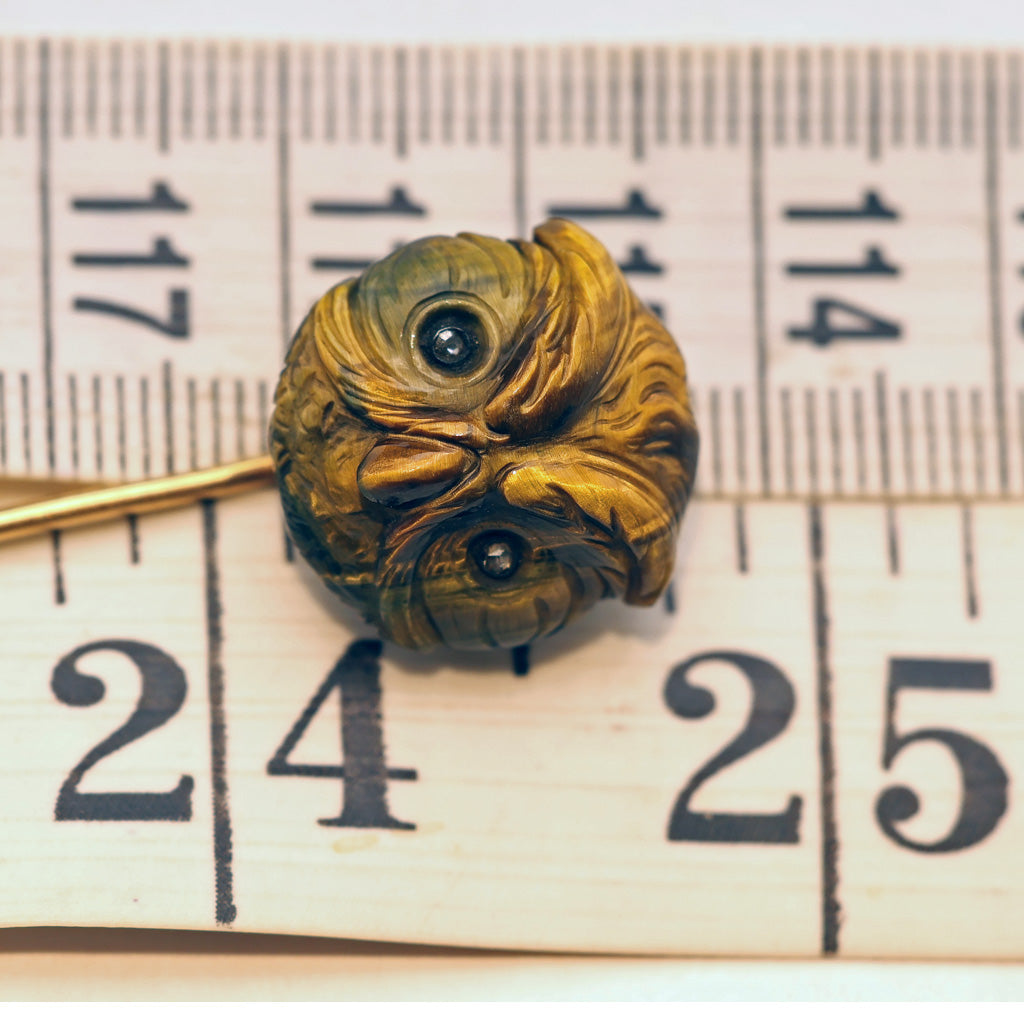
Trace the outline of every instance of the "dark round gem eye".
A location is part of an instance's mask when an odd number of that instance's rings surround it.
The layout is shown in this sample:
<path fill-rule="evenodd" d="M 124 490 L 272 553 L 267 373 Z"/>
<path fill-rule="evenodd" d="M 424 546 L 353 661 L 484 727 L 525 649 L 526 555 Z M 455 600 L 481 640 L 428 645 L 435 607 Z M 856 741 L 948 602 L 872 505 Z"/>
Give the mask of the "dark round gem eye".
<path fill-rule="evenodd" d="M 427 316 L 417 330 L 418 344 L 424 356 L 431 365 L 445 373 L 463 374 L 478 366 L 482 353 L 483 328 L 476 316 L 464 309 L 438 309 Z"/>
<path fill-rule="evenodd" d="M 476 537 L 469 546 L 469 552 L 481 573 L 487 578 L 498 581 L 510 579 L 518 572 L 523 560 L 523 546 L 519 538 L 513 534 L 502 531 L 491 531 Z"/>

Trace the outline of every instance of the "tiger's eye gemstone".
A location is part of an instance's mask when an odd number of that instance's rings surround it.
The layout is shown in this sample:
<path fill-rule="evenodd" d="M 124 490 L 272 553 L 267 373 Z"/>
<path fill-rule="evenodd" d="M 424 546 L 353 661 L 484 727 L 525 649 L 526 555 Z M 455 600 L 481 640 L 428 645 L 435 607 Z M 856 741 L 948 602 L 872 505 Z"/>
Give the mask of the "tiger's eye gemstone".
<path fill-rule="evenodd" d="M 605 596 L 643 605 L 654 603 L 671 577 L 679 522 L 692 488 L 698 445 L 681 354 L 662 324 L 637 298 L 610 256 L 595 238 L 569 220 L 553 219 L 536 228 L 532 240 L 503 241 L 470 233 L 415 241 L 327 292 L 312 309 L 293 340 L 278 387 L 269 436 L 287 521 L 295 543 L 333 591 L 362 612 L 386 637 L 411 648 L 516 647 L 557 631 Z"/>

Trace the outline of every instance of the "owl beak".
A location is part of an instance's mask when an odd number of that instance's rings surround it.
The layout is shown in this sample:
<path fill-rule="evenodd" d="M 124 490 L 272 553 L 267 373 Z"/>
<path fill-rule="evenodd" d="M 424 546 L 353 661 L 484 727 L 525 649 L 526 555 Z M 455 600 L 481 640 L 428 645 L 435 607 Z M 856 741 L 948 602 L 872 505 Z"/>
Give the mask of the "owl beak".
<path fill-rule="evenodd" d="M 365 456 L 357 472 L 357 483 L 362 496 L 369 502 L 391 508 L 406 508 L 427 502 L 445 493 L 471 473 L 479 459 L 466 448 L 431 438 L 402 436 L 379 441 Z"/>

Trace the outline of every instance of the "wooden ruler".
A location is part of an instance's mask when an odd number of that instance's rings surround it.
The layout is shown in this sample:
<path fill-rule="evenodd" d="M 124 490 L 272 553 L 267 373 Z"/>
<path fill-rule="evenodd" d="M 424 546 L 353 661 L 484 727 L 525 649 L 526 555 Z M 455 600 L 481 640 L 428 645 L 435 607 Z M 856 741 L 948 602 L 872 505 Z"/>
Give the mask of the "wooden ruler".
<path fill-rule="evenodd" d="M 413 237 L 465 229 L 518 236 L 551 213 L 573 217 L 598 234 L 676 335 L 688 358 L 703 442 L 697 497 L 687 516 L 676 578 L 662 608 L 637 612 L 610 603 L 512 669 L 502 655 L 415 655 L 382 645 L 282 549 L 277 497 L 270 493 L 24 543 L 0 552 L 4 641 L 0 649 L 0 897 L 4 923 L 218 927 L 511 948 L 723 954 L 1014 957 L 1024 953 L 1023 817 L 1017 804 L 1024 757 L 1024 698 L 1016 677 L 1024 456 L 1024 103 L 1021 54 L 890 50 L 637 48 L 481 49 L 11 40 L 0 45 L 0 353 L 0 469 L 16 476 L 141 477 L 257 453 L 283 349 L 308 305 L 331 284 Z"/>

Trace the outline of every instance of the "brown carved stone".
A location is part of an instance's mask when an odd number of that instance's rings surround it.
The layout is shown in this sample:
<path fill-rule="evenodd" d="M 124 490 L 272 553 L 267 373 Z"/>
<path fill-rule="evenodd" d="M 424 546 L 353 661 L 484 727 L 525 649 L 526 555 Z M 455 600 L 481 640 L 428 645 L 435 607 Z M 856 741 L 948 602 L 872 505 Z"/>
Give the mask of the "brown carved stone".
<path fill-rule="evenodd" d="M 299 549 L 340 597 L 359 608 L 384 636 L 411 648 L 517 646 L 556 631 L 603 597 L 619 597 L 632 604 L 651 604 L 663 590 L 672 573 L 678 524 L 692 487 L 699 439 L 688 401 L 684 360 L 661 322 L 638 300 L 607 252 L 592 235 L 567 220 L 553 219 L 535 229 L 533 241 L 504 241 L 472 234 L 427 238 L 409 244 L 324 295 L 309 313 L 292 344 L 278 388 L 269 436 L 288 524 Z"/>

